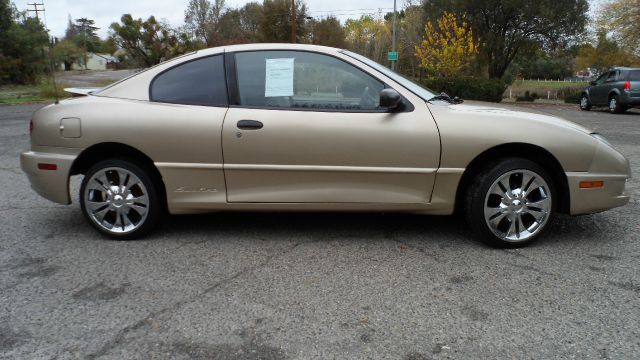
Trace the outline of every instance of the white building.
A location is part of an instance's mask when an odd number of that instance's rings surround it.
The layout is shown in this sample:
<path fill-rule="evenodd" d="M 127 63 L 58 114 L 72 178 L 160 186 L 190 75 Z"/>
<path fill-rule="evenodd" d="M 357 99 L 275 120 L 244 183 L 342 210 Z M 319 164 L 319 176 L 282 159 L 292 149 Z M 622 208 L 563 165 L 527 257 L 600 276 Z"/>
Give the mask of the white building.
<path fill-rule="evenodd" d="M 118 62 L 116 57 L 108 54 L 100 54 L 88 52 L 87 55 L 87 66 L 85 67 L 84 63 L 84 59 L 82 59 L 77 62 L 73 63 L 71 69 L 74 70 L 107 70 L 107 63 L 114 63 Z M 64 70 L 64 64 L 60 67 Z"/>

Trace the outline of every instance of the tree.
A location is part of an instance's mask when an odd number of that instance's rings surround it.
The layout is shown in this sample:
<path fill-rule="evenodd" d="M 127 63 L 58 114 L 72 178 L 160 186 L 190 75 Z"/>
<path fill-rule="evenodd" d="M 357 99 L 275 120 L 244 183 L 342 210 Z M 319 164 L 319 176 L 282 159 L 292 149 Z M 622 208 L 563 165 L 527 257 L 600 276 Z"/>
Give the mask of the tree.
<path fill-rule="evenodd" d="M 207 0 L 190 0 L 185 13 L 185 28 L 193 34 L 195 38 L 204 41 L 209 46 L 216 46 L 220 44 L 220 37 L 218 33 L 219 29 L 219 23 L 225 7 L 225 0 L 214 0 L 214 2 Z"/>
<path fill-rule="evenodd" d="M 573 48 L 565 50 L 548 51 L 539 48 L 527 52 L 527 54 L 522 53 L 515 58 L 513 64 L 513 75 L 518 75 L 525 79 L 561 79 L 572 76 L 574 63 L 574 60 L 577 54 L 577 48 L 574 50 Z"/>
<path fill-rule="evenodd" d="M 112 23 L 111 28 L 112 32 L 111 36 L 120 48 L 124 49 L 129 57 L 135 65 L 148 67 L 169 59 L 188 50 L 184 43 L 181 42 L 179 36 L 165 24 L 158 22 L 154 16 L 150 16 L 145 22 L 140 19 L 133 19 L 130 14 L 124 14 L 121 18 L 121 23 Z"/>
<path fill-rule="evenodd" d="M 70 24 L 74 30 L 70 31 L 68 29 L 67 33 L 76 35 L 72 38 L 68 38 L 69 40 L 73 40 L 78 47 L 80 47 L 84 50 L 83 61 L 86 70 L 88 59 L 87 53 L 90 52 L 97 53 L 100 49 L 101 41 L 96 32 L 99 28 L 95 27 L 95 21 L 87 18 L 80 18 L 75 20 L 75 24 Z"/>
<path fill-rule="evenodd" d="M 623 47 L 640 56 L 640 1 L 636 0 L 613 0 L 601 6 L 599 22 L 604 29 L 613 34 L 613 38 Z"/>
<path fill-rule="evenodd" d="M 425 26 L 425 36 L 421 43 L 415 47 L 415 55 L 420 61 L 420 67 L 425 69 L 429 75 L 437 77 L 451 77 L 462 74 L 468 67 L 478 52 L 477 46 L 474 41 L 472 32 L 467 24 L 463 19 L 460 25 L 455 15 L 451 13 L 445 12 L 441 18 L 437 21 L 437 29 L 430 20 Z"/>
<path fill-rule="evenodd" d="M 291 5 L 291 1 L 287 0 L 264 0 L 263 7 L 263 14 L 261 18 L 259 27 L 260 39 L 263 42 L 274 42 L 279 43 L 291 41 L 291 16 L 292 12 Z M 301 0 L 295 3 L 296 19 L 296 42 L 298 42 L 306 36 L 305 20 L 306 16 L 306 6 Z"/>
<path fill-rule="evenodd" d="M 418 77 L 422 72 L 419 73 L 420 60 L 414 56 L 416 45 L 420 44 L 423 35 L 425 20 L 424 15 L 420 7 L 409 0 L 405 2 L 405 8 L 403 12 L 403 16 L 399 17 L 397 49 L 399 53 L 399 58 L 396 69 L 398 71 L 406 74 L 413 78 Z"/>
<path fill-rule="evenodd" d="M 45 57 L 45 51 L 49 45 L 49 36 L 39 19 L 27 17 L 26 12 L 20 12 L 6 0 L 0 0 L 0 83 L 15 83 L 24 84 L 36 82 L 39 75 L 47 70 L 47 65 Z"/>
<path fill-rule="evenodd" d="M 69 40 L 64 40 L 59 42 L 53 47 L 52 52 L 52 56 L 55 62 L 64 64 L 64 70 L 67 71 L 71 70 L 73 64 L 84 58 L 84 53 L 83 49 L 79 48 L 73 41 Z"/>
<path fill-rule="evenodd" d="M 598 40 L 595 47 L 590 44 L 584 44 L 580 47 L 576 61 L 576 70 L 580 70 L 589 68 L 597 74 L 604 72 L 615 66 L 640 66 L 640 57 L 636 56 L 626 49 L 619 46 L 616 41 L 608 37 L 604 30 L 598 33 Z"/>
<path fill-rule="evenodd" d="M 309 25 L 310 29 L 311 43 L 313 44 L 329 46 L 340 48 L 345 47 L 345 32 L 339 20 L 333 16 L 329 16 L 318 21 L 312 19 Z"/>
<path fill-rule="evenodd" d="M 423 2 L 423 7 L 426 17 L 432 21 L 441 17 L 444 12 L 449 12 L 460 15 L 465 15 L 469 24 L 479 39 L 479 51 L 488 67 L 488 73 L 491 78 L 501 78 L 516 56 L 532 41 L 540 47 L 562 47 L 576 39 L 584 30 L 587 19 L 588 0 L 542 0 L 538 1 L 524 0 L 431 0 Z"/>
<path fill-rule="evenodd" d="M 65 29 L 65 34 L 64 39 L 74 40 L 78 34 L 78 30 L 74 23 L 73 24 L 72 18 L 70 14 L 68 14 L 68 22 L 66 30 Z"/>
<path fill-rule="evenodd" d="M 374 60 L 375 62 L 383 63 L 387 62 L 387 53 L 391 47 L 391 26 L 381 18 L 375 18 L 368 15 L 364 15 L 357 19 L 348 19 L 345 23 L 345 32 L 348 49 Z"/>

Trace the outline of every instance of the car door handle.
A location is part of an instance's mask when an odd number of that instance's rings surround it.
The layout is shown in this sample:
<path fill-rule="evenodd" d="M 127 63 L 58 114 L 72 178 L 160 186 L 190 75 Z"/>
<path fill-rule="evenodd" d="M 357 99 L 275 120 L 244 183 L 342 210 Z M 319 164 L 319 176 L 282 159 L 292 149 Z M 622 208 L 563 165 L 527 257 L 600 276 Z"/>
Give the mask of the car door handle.
<path fill-rule="evenodd" d="M 259 121 L 251 120 L 241 120 L 237 122 L 237 126 L 239 129 L 250 130 L 255 130 L 260 129 L 263 127 L 263 123 Z"/>

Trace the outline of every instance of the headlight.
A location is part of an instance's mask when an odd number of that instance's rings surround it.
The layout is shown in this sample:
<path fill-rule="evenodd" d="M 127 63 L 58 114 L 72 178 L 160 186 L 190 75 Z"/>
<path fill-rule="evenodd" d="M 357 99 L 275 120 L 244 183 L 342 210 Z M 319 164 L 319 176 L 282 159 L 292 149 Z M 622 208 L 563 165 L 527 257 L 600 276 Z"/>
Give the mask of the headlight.
<path fill-rule="evenodd" d="M 613 145 L 602 135 L 598 133 L 590 133 L 592 134 L 589 134 L 598 140 L 613 148 Z"/>

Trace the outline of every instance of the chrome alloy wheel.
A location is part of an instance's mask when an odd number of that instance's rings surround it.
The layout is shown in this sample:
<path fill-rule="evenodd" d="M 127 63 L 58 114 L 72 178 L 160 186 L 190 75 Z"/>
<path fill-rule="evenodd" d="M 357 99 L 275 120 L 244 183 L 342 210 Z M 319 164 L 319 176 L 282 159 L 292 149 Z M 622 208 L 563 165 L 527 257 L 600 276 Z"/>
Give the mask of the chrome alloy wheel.
<path fill-rule="evenodd" d="M 521 169 L 509 171 L 498 178 L 490 187 L 485 197 L 484 216 L 487 225 L 496 236 L 506 241 L 517 242 L 524 241 L 534 236 L 542 230 L 548 221 L 552 207 L 552 200 L 549 186 L 541 176 L 530 170 Z"/>
<path fill-rule="evenodd" d="M 108 232 L 122 234 L 132 232 L 144 224 L 149 208 L 149 199 L 147 190 L 142 181 L 131 171 L 118 167 L 108 167 L 96 172 L 89 180 L 83 194 L 86 211 L 92 221 Z"/>

